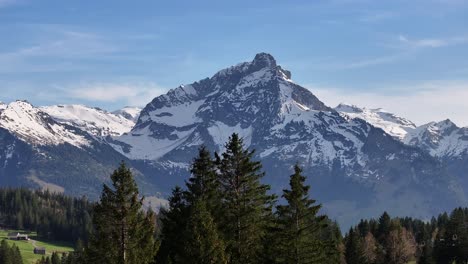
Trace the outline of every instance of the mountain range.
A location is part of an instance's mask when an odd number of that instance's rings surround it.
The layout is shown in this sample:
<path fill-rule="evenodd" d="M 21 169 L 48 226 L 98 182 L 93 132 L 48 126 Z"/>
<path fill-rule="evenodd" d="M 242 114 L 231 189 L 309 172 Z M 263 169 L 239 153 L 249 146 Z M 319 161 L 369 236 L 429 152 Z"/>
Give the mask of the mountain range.
<path fill-rule="evenodd" d="M 152 203 L 160 204 L 176 184 L 181 185 L 189 176 L 190 164 L 201 144 L 214 151 L 221 152 L 230 135 L 235 132 L 242 136 L 246 146 L 256 150 L 255 158 L 262 161 L 266 175 L 264 179 L 278 193 L 287 186 L 293 164 L 300 163 L 312 187 L 312 196 L 323 203 L 325 211 L 346 227 L 361 218 L 379 215 L 384 209 L 393 214 L 427 218 L 440 212 L 467 203 L 468 177 L 468 128 L 459 127 L 449 120 L 418 126 L 406 119 L 380 109 L 370 109 L 344 104 L 333 108 L 326 105 L 309 90 L 293 82 L 291 72 L 282 68 L 270 54 L 258 53 L 254 59 L 219 71 L 209 78 L 175 88 L 155 98 L 142 109 L 129 107 L 113 112 L 81 105 L 60 105 L 36 107 L 25 101 L 18 101 L 0 105 L 0 184 L 4 185 L 48 188 L 78 196 L 85 195 L 96 199 L 102 184 L 121 159 L 131 164 L 143 193 L 149 196 Z"/>

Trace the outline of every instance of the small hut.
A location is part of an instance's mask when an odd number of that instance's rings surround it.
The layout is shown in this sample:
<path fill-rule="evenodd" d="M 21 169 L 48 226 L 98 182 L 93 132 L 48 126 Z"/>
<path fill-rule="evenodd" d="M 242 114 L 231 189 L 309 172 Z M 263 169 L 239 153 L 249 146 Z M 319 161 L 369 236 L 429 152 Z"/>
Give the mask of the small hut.
<path fill-rule="evenodd" d="M 35 253 L 33 254 L 45 255 L 46 253 L 46 249 L 43 247 L 35 247 L 33 251 Z"/>
<path fill-rule="evenodd" d="M 12 233 L 8 233 L 8 238 L 11 240 L 29 240 L 28 235 L 22 234 L 18 232 L 14 232 Z"/>

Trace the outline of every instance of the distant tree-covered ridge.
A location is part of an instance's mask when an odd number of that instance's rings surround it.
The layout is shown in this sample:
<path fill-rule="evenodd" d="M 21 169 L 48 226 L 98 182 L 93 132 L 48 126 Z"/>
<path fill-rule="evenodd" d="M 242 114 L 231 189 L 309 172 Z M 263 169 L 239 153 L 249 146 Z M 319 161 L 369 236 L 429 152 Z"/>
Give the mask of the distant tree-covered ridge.
<path fill-rule="evenodd" d="M 5 189 L 0 189 L 0 227 L 12 229 L 23 229 L 37 232 L 38 237 L 44 239 L 66 241 L 75 243 L 78 239 L 87 240 L 92 227 L 92 212 L 93 204 L 84 198 L 73 198 L 59 194 L 52 193 L 45 191 L 37 191 L 25 189 L 15 189 L 7 188 Z"/>
<path fill-rule="evenodd" d="M 427 221 L 407 217 L 403 218 L 391 218 L 387 213 L 383 213 L 378 219 L 363 220 L 356 226 L 350 229 L 345 238 L 347 264 L 362 263 L 374 264 L 387 263 L 392 264 L 407 263 L 410 261 L 417 261 L 417 263 L 427 264 L 444 263 L 450 264 L 455 263 L 468 263 L 468 208 L 456 208 L 450 214 L 444 213 Z"/>

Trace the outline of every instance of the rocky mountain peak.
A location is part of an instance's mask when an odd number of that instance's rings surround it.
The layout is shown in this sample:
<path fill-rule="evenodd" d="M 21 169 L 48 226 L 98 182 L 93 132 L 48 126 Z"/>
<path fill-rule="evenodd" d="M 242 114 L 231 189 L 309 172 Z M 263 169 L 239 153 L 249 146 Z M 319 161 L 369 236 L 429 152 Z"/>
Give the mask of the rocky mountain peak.
<path fill-rule="evenodd" d="M 252 63 L 252 67 L 257 70 L 265 68 L 276 68 L 277 66 L 275 58 L 270 54 L 266 53 L 257 53 Z"/>

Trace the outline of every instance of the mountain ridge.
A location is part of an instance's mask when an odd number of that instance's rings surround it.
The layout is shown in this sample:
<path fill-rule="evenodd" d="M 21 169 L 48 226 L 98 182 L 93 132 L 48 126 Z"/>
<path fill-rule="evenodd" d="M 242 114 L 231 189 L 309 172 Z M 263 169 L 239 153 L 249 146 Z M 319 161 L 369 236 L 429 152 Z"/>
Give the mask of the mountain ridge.
<path fill-rule="evenodd" d="M 13 126 L 7 127 L 0 150 L 0 165 L 7 160 L 9 170 L 2 175 L 13 174 L 23 182 L 30 182 L 31 170 L 37 171 L 37 178 L 53 184 L 66 186 L 64 190 L 74 194 L 82 192 L 95 193 L 96 186 L 105 181 L 106 174 L 117 160 L 125 160 L 136 170 L 139 183 L 145 187 L 144 194 L 159 193 L 160 197 L 167 197 L 172 187 L 183 183 L 189 175 L 190 164 L 200 145 L 204 145 L 213 152 L 223 152 L 226 140 L 235 131 L 244 139 L 246 147 L 257 150 L 254 158 L 262 161 L 267 176 L 264 181 L 272 185 L 272 190 L 279 193 L 286 185 L 293 165 L 299 162 L 312 185 L 316 198 L 322 202 L 326 211 L 345 225 L 366 216 L 376 216 L 383 206 L 394 214 L 422 217 L 429 217 L 439 210 L 466 202 L 466 196 L 461 186 L 465 186 L 462 161 L 450 163 L 413 144 L 404 144 L 401 130 L 384 130 L 405 125 L 405 136 L 416 126 L 410 121 L 379 109 L 360 110 L 356 107 L 342 105 L 336 108 L 331 108 L 318 99 L 311 91 L 295 83 L 291 78 L 291 72 L 279 66 L 272 55 L 260 52 L 252 60 L 218 71 L 211 77 L 172 89 L 148 103 L 141 111 L 138 118 L 130 112 L 119 111 L 111 112 L 84 106 L 71 106 L 64 119 L 60 106 L 33 108 L 47 116 L 51 124 L 70 129 L 90 142 L 77 146 L 66 143 L 55 145 L 36 145 L 10 131 L 15 131 Z M 109 121 L 112 116 L 135 123 L 129 131 L 113 131 Z M 23 149 L 12 155 L 34 157 L 21 159 L 22 165 L 15 169 L 10 156 L 12 141 Z M 78 175 L 90 173 L 89 167 L 98 168 L 99 173 L 82 181 Z M 76 108 L 80 108 L 79 114 L 93 113 L 92 118 L 69 116 Z M 57 174 L 76 169 L 75 180 Z M 59 166 L 60 153 L 74 153 Z M 45 168 L 60 167 L 53 177 L 46 177 L 52 171 Z M 95 114 L 102 114 L 106 117 L 97 123 Z M 43 160 L 40 165 L 34 163 L 34 159 Z M 40 109 L 50 110 L 51 116 Z M 50 123 L 43 121 L 44 128 Z"/>

